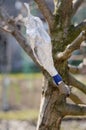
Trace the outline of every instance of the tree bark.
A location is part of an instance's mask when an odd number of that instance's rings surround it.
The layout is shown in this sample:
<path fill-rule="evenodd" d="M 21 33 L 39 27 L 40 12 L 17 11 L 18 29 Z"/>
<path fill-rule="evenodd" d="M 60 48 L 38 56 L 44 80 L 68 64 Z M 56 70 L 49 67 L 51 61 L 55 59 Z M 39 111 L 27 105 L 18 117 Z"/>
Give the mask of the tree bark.
<path fill-rule="evenodd" d="M 53 30 L 54 22 L 55 22 L 54 17 L 51 11 L 45 1 L 46 0 L 35 0 L 36 4 L 37 3 L 40 10 L 47 21 L 50 29 L 52 31 Z"/>
<path fill-rule="evenodd" d="M 52 44 L 53 59 L 54 59 L 55 66 L 59 73 L 62 77 L 64 82 L 68 84 L 70 84 L 76 87 L 86 94 L 86 86 L 81 83 L 75 79 L 71 76 L 72 75 L 68 76 L 68 68 L 67 61 L 73 51 L 78 48 L 83 39 L 82 34 L 83 33 L 79 33 L 85 28 L 86 30 L 86 22 L 84 22 L 78 26 L 77 27 L 71 26 L 71 18 L 73 14 L 73 9 L 72 0 L 63 0 L 57 1 L 59 0 L 54 0 L 55 2 L 55 15 L 52 14 L 50 10 L 46 4 L 45 0 L 35 0 L 47 21 L 48 22 L 51 34 Z M 69 104 L 66 103 L 66 99 L 65 95 L 60 95 L 58 90 L 58 86 L 55 86 L 51 78 L 47 73 L 37 62 L 34 56 L 33 55 L 31 48 L 27 45 L 26 41 L 21 34 L 16 28 L 15 23 L 10 22 L 9 24 L 8 22 L 8 27 L 10 24 L 12 31 L 7 31 L 8 32 L 12 34 L 19 43 L 24 50 L 25 50 L 28 55 L 30 55 L 33 60 L 39 67 L 42 71 L 44 75 L 44 83 L 42 91 L 42 96 L 40 110 L 39 118 L 37 126 L 37 130 L 60 130 L 60 125 L 62 120 L 64 116 L 69 115 L 86 115 L 86 106 L 80 106 Z M 73 94 L 72 96 L 74 97 L 71 99 L 81 102 L 78 97 L 75 97 L 75 99 Z M 80 5 L 82 3 L 76 3 L 77 5 L 77 10 Z M 6 25 L 8 21 L 5 20 Z M 3 31 L 6 31 L 6 30 L 3 29 Z M 82 0 L 77 0 L 80 1 Z M 56 54 L 58 53 L 59 55 Z"/>
<path fill-rule="evenodd" d="M 46 78 L 45 76 L 42 94 L 41 104 L 40 109 L 40 113 L 38 121 L 37 128 L 36 130 L 60 130 L 60 125 L 63 117 L 62 113 L 58 110 L 57 110 L 59 105 L 63 105 L 65 103 L 64 96 L 60 95 L 59 95 L 58 91 L 58 87 L 57 89 L 52 83 L 50 83 Z"/>

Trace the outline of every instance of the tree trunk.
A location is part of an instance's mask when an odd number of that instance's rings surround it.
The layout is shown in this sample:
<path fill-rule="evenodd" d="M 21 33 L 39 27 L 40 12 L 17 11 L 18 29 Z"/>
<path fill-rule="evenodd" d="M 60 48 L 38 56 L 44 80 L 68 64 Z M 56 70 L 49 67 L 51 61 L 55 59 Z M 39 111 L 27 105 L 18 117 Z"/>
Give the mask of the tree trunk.
<path fill-rule="evenodd" d="M 44 81 L 44 83 L 42 93 L 42 97 L 41 101 L 40 112 L 37 126 L 37 130 L 60 130 L 60 127 L 61 121 L 64 116 L 60 110 L 59 107 L 60 107 L 65 104 L 65 97 L 61 95 L 59 95 L 58 89 L 59 88 L 55 87 L 50 81 L 46 80 L 50 78 L 48 77 L 47 79 L 45 76 Z"/>
<path fill-rule="evenodd" d="M 54 16 L 51 11 L 48 7 L 45 1 L 46 0 L 35 0 L 35 1 L 38 5 L 48 23 L 50 31 L 52 44 L 52 52 L 55 66 L 59 73 L 62 77 L 64 82 L 68 85 L 70 85 L 74 86 L 79 89 L 83 92 L 86 93 L 86 86 L 81 83 L 72 77 L 68 71 L 69 71 L 68 68 L 67 63 L 68 59 L 72 54 L 72 52 L 76 49 L 78 49 L 80 45 L 83 40 L 86 40 L 86 34 L 85 30 L 83 34 L 82 29 L 86 30 L 86 22 L 82 22 L 82 23 L 75 27 L 72 25 L 71 24 L 71 19 L 78 9 L 83 1 L 84 0 L 76 0 L 75 4 L 73 4 L 72 0 L 54 0 L 55 4 L 55 7 Z M 42 93 L 41 105 L 40 110 L 39 118 L 37 126 L 37 130 L 60 130 L 61 121 L 65 115 L 86 115 L 86 106 L 81 106 L 73 104 L 67 104 L 65 95 L 60 95 L 58 89 L 53 83 L 51 78 L 37 62 L 29 45 L 27 45 L 27 43 L 25 39 L 21 34 L 16 27 L 16 22 L 13 22 L 10 18 L 10 21 L 7 20 L 6 20 L 6 16 L 1 15 L 4 21 L 6 21 L 6 26 L 9 25 L 7 31 L 4 27 L 2 30 L 8 32 L 12 34 L 20 44 L 25 51 L 26 51 L 28 55 L 30 55 L 34 62 L 39 66 L 42 71 L 44 75 L 44 83 Z M 8 21 L 8 24 L 7 25 L 7 21 Z M 78 100 L 79 102 L 81 101 L 79 100 Z M 1 10 L 0 12 L 1 14 Z M 69 73 L 69 77 L 68 75 Z"/>
<path fill-rule="evenodd" d="M 37 126 L 37 130 L 60 130 L 60 125 L 62 120 L 64 116 L 64 114 L 60 108 L 63 108 L 65 105 L 66 101 L 66 97 L 64 95 L 60 95 L 59 91 L 58 90 L 58 86 L 54 86 L 56 85 L 52 82 L 52 78 L 45 72 L 44 73 L 44 82 L 42 90 L 42 97 L 41 101 L 40 112 Z M 61 46 L 60 42 L 62 38 L 63 34 L 63 33 L 61 30 L 59 34 L 59 31 L 56 35 L 57 35 L 57 37 L 56 39 L 55 32 L 54 32 L 51 34 L 53 47 L 53 57 L 55 66 L 57 70 L 61 75 L 64 81 L 68 84 L 67 65 L 67 61 L 65 60 L 58 60 L 57 62 L 56 56 L 55 58 L 57 50 L 58 52 L 64 50 L 64 45 Z M 57 41 L 58 39 L 58 43 Z M 57 49 L 58 47 L 58 51 Z"/>

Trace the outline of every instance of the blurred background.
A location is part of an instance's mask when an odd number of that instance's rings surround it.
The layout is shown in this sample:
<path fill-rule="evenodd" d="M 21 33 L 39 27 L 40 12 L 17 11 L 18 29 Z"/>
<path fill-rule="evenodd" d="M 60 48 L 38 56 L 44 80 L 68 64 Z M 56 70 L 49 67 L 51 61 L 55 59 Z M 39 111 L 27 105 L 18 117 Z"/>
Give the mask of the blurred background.
<path fill-rule="evenodd" d="M 0 32 L 0 130 L 35 130 L 37 121 L 40 104 L 41 98 L 41 92 L 42 86 L 43 76 L 37 66 L 31 59 L 23 50 L 19 45 L 17 41 L 10 35 L 5 33 Z M 86 42 L 84 41 L 81 45 L 80 49 L 74 51 L 72 55 L 68 61 L 69 64 L 75 66 L 82 66 L 82 70 L 80 75 L 77 75 L 77 78 L 86 84 Z M 0 0 L 0 6 L 4 8 L 11 17 L 16 17 L 20 14 L 16 8 L 16 4 L 20 1 L 18 0 Z M 79 23 L 86 19 L 86 1 L 84 1 L 84 2 L 81 6 L 76 14 L 73 18 L 71 22 L 76 26 Z M 36 4 L 33 0 L 21 0 L 21 2 L 29 2 L 30 6 L 31 12 L 34 15 L 40 17 L 43 22 L 45 29 L 48 30 L 48 26 L 43 16 L 40 12 Z M 80 119 L 78 122 L 74 120 L 70 120 L 71 128 L 68 130 L 73 130 L 73 129 L 77 130 L 81 129 L 82 130 L 86 130 L 86 125 L 84 125 L 86 120 L 81 121 Z M 54 6 L 53 3 L 53 0 L 47 0 L 45 1 L 48 3 L 49 9 L 50 7 L 53 13 Z M 67 121 L 64 121 L 61 126 L 63 130 L 67 130 L 64 128 L 64 124 Z M 85 99 L 85 95 L 83 95 L 79 92 L 77 93 L 82 96 L 80 97 L 84 99 Z M 74 90 L 76 94 L 76 92 L 78 90 Z M 84 102 L 86 103 L 86 99 Z M 81 123 L 79 123 L 80 120 Z"/>

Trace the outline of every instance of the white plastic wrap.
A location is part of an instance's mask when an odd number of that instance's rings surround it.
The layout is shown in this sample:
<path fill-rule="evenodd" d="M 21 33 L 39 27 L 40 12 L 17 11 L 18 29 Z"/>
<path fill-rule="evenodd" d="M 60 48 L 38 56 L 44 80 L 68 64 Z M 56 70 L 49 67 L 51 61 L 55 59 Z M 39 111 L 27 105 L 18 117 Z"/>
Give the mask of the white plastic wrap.
<path fill-rule="evenodd" d="M 28 9 L 27 16 L 26 15 L 25 11 L 24 14 L 24 19 L 23 17 L 24 24 L 26 28 L 26 36 L 28 44 L 30 45 L 33 51 L 33 53 L 36 59 L 39 63 L 42 66 L 48 71 L 51 76 L 53 76 L 57 74 L 58 73 L 54 66 L 52 55 L 52 50 L 51 39 L 49 35 L 46 31 L 41 20 L 39 20 L 41 19 L 30 14 L 30 12 L 29 5 L 26 3 L 25 2 L 23 6 L 26 7 L 26 12 Z"/>

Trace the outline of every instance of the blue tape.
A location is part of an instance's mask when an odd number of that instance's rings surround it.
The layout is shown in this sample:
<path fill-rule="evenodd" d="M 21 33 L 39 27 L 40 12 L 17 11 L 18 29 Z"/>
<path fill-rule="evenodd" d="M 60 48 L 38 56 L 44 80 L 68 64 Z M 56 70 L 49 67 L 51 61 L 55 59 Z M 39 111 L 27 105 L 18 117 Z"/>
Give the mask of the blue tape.
<path fill-rule="evenodd" d="M 58 85 L 60 81 L 61 82 L 62 81 L 62 77 L 58 74 L 54 76 L 53 77 L 54 82 Z"/>

